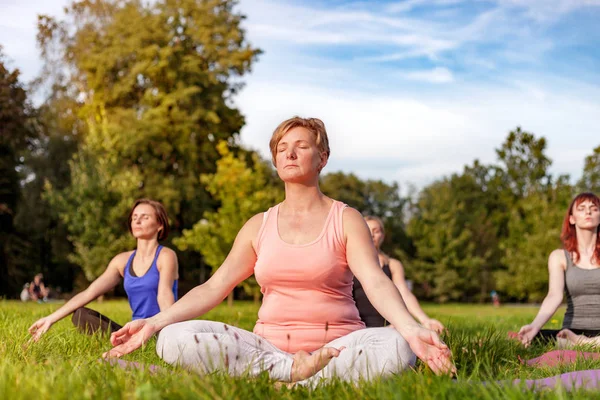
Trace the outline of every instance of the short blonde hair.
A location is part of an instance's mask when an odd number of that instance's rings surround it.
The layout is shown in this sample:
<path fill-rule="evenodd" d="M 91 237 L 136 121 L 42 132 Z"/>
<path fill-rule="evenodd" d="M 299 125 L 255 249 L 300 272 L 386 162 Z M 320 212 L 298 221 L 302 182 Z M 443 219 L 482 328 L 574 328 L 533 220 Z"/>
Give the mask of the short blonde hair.
<path fill-rule="evenodd" d="M 329 159 L 330 153 L 328 138 L 324 123 L 319 118 L 303 118 L 295 116 L 280 123 L 273 133 L 269 144 L 272 156 L 272 162 L 275 167 L 276 165 L 276 160 L 277 146 L 282 137 L 290 130 L 297 127 L 301 127 L 306 129 L 312 133 L 315 137 L 315 141 L 318 149 L 322 154 L 324 151 Z"/>

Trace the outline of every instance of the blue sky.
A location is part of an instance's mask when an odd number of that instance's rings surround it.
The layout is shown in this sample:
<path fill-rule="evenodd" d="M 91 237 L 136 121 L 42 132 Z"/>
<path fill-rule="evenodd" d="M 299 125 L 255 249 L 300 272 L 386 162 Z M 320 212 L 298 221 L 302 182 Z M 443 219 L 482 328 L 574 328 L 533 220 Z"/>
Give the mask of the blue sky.
<path fill-rule="evenodd" d="M 241 0 L 239 8 L 248 17 L 244 23 L 250 41 L 265 51 L 246 80 L 247 86 L 235 101 L 248 121 L 241 134 L 242 142 L 267 156 L 270 133 L 280 121 L 292 115 L 315 116 L 323 119 L 331 136 L 332 156 L 326 171 L 344 170 L 360 176 L 422 186 L 442 176 L 457 172 L 477 158 L 487 163 L 495 161 L 494 149 L 500 145 L 509 131 L 517 126 L 547 138 L 553 173 L 569 173 L 574 179 L 580 176 L 584 159 L 600 142 L 600 0 L 522 0 L 466 1 L 456 0 L 340 1 Z M 40 70 L 35 43 L 36 13 L 59 15 L 66 2 L 61 0 L 0 0 L 0 40 L 6 54 L 23 73 L 24 79 L 30 79 Z"/>

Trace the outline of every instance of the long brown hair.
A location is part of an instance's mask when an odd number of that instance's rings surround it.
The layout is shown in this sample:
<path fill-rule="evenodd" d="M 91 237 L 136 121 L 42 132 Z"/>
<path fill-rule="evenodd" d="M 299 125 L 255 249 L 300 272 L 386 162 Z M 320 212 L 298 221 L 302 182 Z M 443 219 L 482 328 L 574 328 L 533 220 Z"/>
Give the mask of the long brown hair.
<path fill-rule="evenodd" d="M 593 193 L 589 192 L 584 192 L 576 196 L 571 203 L 563 221 L 561 235 L 561 239 L 564 249 L 575 255 L 574 260 L 575 263 L 579 261 L 580 257 L 575 225 L 570 223 L 570 217 L 572 216 L 573 208 L 585 201 L 589 201 L 598 207 L 600 207 L 600 198 Z M 600 230 L 597 226 L 596 245 L 592 259 L 596 263 L 600 262 Z"/>
<path fill-rule="evenodd" d="M 128 219 L 128 226 L 130 233 L 134 233 L 132 231 L 131 224 L 134 210 L 138 205 L 143 204 L 147 204 L 151 206 L 155 211 L 157 220 L 160 225 L 162 225 L 162 229 L 158 233 L 157 241 L 163 240 L 167 238 L 170 230 L 167 213 L 163 205 L 159 202 L 149 199 L 144 198 L 136 200 L 129 214 Z"/>

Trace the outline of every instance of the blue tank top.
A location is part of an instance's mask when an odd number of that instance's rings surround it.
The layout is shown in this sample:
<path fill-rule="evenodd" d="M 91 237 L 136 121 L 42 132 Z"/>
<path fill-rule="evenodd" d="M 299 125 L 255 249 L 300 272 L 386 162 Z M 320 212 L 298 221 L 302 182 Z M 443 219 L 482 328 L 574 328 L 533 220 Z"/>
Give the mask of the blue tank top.
<path fill-rule="evenodd" d="M 157 260 L 163 246 L 159 245 L 152 263 L 147 272 L 143 275 L 138 277 L 133 274 L 131 265 L 137 250 L 132 253 L 126 265 L 124 273 L 124 288 L 127 294 L 130 306 L 133 313 L 132 320 L 147 318 L 154 316 L 160 312 L 160 308 L 157 299 L 158 289 L 160 274 L 157 267 Z M 173 292 L 175 301 L 177 301 L 177 292 L 178 282 L 176 279 L 173 284 Z"/>

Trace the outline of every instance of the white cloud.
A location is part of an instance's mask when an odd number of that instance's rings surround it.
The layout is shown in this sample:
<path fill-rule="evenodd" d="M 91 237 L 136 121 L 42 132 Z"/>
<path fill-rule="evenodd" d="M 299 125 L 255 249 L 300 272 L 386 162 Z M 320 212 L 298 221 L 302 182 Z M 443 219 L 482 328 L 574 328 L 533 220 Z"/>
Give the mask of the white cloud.
<path fill-rule="evenodd" d="M 433 83 L 449 83 L 454 81 L 454 77 L 451 71 L 446 68 L 437 67 L 433 69 L 420 71 L 414 71 L 403 73 L 398 74 L 406 79 L 418 81 Z"/>

